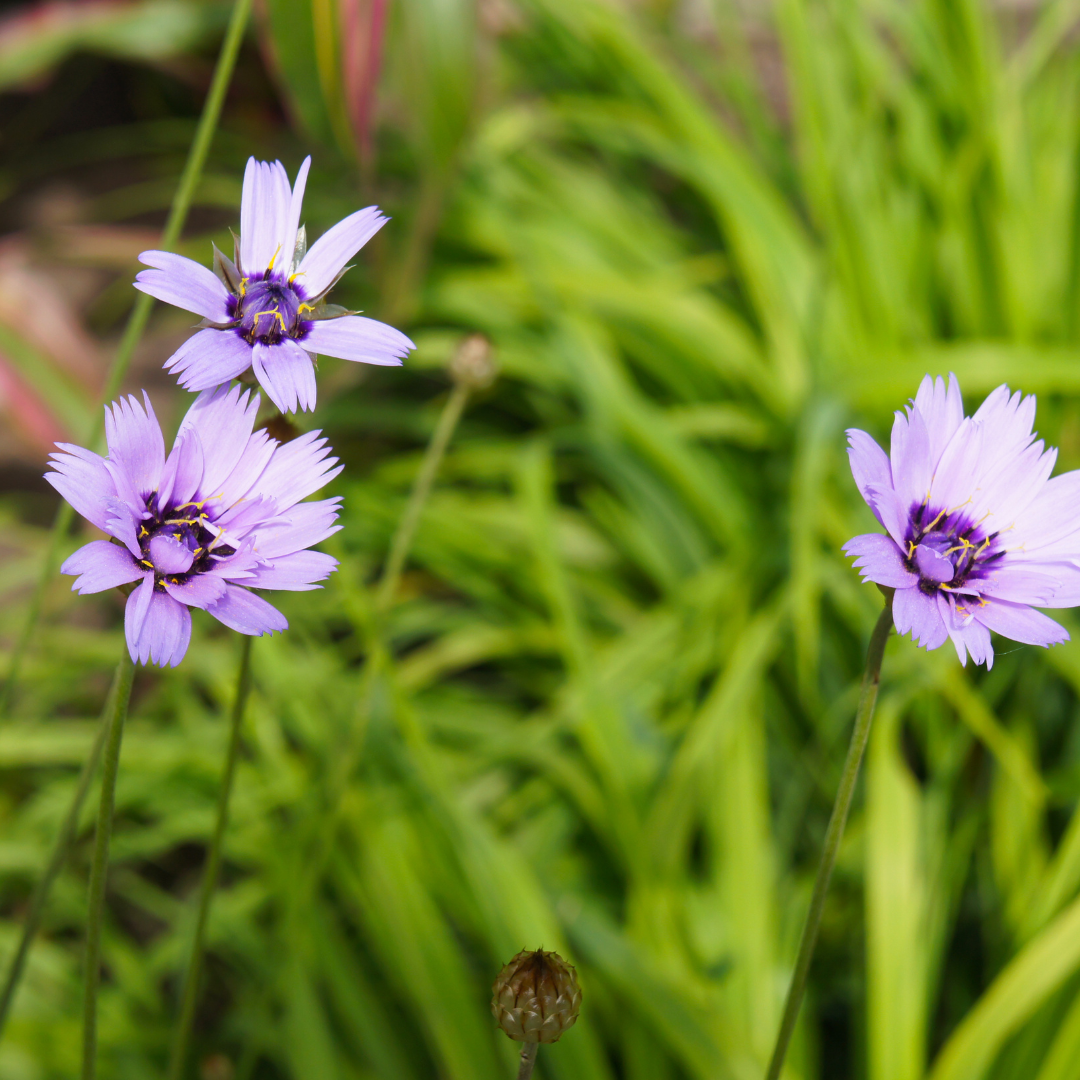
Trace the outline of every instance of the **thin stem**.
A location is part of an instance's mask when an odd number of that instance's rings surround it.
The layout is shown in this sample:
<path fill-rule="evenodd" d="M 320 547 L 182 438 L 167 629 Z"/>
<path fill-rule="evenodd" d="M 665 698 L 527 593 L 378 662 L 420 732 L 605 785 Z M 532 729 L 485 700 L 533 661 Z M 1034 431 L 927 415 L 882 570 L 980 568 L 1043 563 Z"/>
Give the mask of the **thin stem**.
<path fill-rule="evenodd" d="M 516 1080 L 530 1080 L 537 1056 L 539 1043 L 535 1042 L 527 1042 L 523 1044 L 520 1056 L 520 1065 Z"/>
<path fill-rule="evenodd" d="M 195 926 L 184 979 L 181 1012 L 171 1052 L 168 1076 L 169 1080 L 180 1080 L 183 1074 L 198 998 L 198 989 L 208 916 L 220 869 L 223 840 L 228 820 L 230 799 L 239 753 L 242 722 L 251 687 L 250 660 L 252 637 L 244 635 L 241 642 L 241 653 L 236 690 L 230 721 L 229 740 L 224 771 L 219 789 L 216 822 L 201 882 Z"/>
<path fill-rule="evenodd" d="M 65 862 L 75 835 L 82 809 L 103 750 L 109 719 L 112 714 L 121 673 L 119 665 L 102 711 L 97 733 L 89 754 L 82 768 L 75 793 L 63 823 L 55 841 L 49 862 L 34 891 L 19 943 L 11 962 L 0 996 L 0 1038 L 3 1033 L 13 1000 L 22 976 L 29 951 L 40 925 L 46 903 L 53 884 Z"/>
<path fill-rule="evenodd" d="M 796 963 L 775 1047 L 766 1075 L 766 1080 L 778 1080 L 798 1016 L 816 943 L 827 892 L 843 835 L 861 763 L 867 743 L 877 698 L 884 650 L 893 623 L 890 592 L 885 607 L 876 624 L 871 636 L 853 731 L 838 791 L 828 826 L 806 923 L 801 936 Z"/>
<path fill-rule="evenodd" d="M 458 381 L 441 413 L 434 433 L 429 443 L 407 505 L 393 537 L 385 569 L 377 591 L 375 607 L 377 612 L 384 612 L 392 602 L 406 558 L 440 464 L 462 414 L 470 393 L 470 388 L 463 382 Z"/>
<path fill-rule="evenodd" d="M 94 1080 L 96 1069 L 97 1031 L 97 1000 L 100 977 L 100 950 L 108 859 L 114 809 L 116 781 L 124 726 L 127 715 L 134 674 L 134 665 L 129 656 L 126 643 L 117 674 L 117 687 L 106 737 L 103 775 L 90 878 L 84 984 L 84 1012 L 82 1080 Z"/>
<path fill-rule="evenodd" d="M 197 129 L 172 202 L 160 243 L 162 250 L 172 251 L 180 237 L 215 133 L 251 9 L 252 0 L 236 0 Z M 40 617 L 44 596 L 64 539 L 72 523 L 74 512 L 68 503 L 61 502 L 53 522 L 50 538 L 24 623 L 16 641 L 3 687 L 0 691 L 0 716 L 5 716 L 30 642 Z M 139 291 L 107 374 L 101 398 L 102 405 L 111 402 L 118 392 L 147 325 L 155 300 Z M 87 442 L 94 448 L 100 450 L 103 438 L 102 411 L 99 407 Z"/>
<path fill-rule="evenodd" d="M 344 745 L 335 756 L 326 787 L 328 812 L 319 822 L 318 832 L 310 838 L 310 856 L 305 865 L 306 897 L 316 888 L 326 867 L 345 808 L 345 796 L 349 779 L 357 766 L 363 746 L 369 714 L 378 681 L 388 662 L 388 651 L 382 632 L 381 618 L 392 606 L 398 583 L 417 527 L 440 465 L 468 400 L 472 388 L 462 379 L 458 379 L 444 406 L 428 445 L 407 504 L 393 536 L 385 568 L 376 590 L 373 610 L 364 609 L 360 615 L 367 638 L 368 658 L 363 670 L 356 705 L 356 715 Z M 303 898 L 297 906 L 303 908 Z"/>

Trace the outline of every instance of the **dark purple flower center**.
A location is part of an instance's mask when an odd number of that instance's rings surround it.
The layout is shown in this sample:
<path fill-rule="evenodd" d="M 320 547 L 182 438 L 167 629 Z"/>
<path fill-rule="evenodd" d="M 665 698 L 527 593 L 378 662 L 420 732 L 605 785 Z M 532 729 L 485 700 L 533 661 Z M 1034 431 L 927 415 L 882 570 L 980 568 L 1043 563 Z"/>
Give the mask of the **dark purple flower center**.
<path fill-rule="evenodd" d="M 233 554 L 234 549 L 218 541 L 214 533 L 207 527 L 208 517 L 200 503 L 189 503 L 178 507 L 169 506 L 163 511 L 157 509 L 155 499 L 151 496 L 146 507 L 151 516 L 140 524 L 137 535 L 142 554 L 141 565 L 154 571 L 156 589 L 163 590 L 165 581 L 175 585 L 183 584 L 190 577 L 206 571 L 221 557 Z"/>
<path fill-rule="evenodd" d="M 260 343 L 274 345 L 285 338 L 303 339 L 310 328 L 311 323 L 301 317 L 310 308 L 300 287 L 268 271 L 265 276 L 255 275 L 241 279 L 239 296 L 230 297 L 230 310 L 236 322 L 236 331 L 250 344 Z"/>
<path fill-rule="evenodd" d="M 909 513 L 909 524 L 905 539 L 904 563 L 910 571 L 919 575 L 919 587 L 926 595 L 932 595 L 942 589 L 951 592 L 963 591 L 966 584 L 986 578 L 994 563 L 1006 553 L 1000 545 L 997 532 L 985 533 L 980 523 L 972 520 L 962 507 L 952 510 L 936 509 L 924 503 L 913 505 Z"/>

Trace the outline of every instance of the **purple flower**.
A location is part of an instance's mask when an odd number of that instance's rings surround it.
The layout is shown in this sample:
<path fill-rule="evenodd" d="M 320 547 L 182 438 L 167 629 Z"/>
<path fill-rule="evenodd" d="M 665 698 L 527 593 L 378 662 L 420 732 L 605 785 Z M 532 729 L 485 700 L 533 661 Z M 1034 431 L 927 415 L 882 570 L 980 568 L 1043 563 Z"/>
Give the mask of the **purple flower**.
<path fill-rule="evenodd" d="M 314 361 L 317 353 L 377 365 L 399 365 L 414 345 L 404 334 L 385 324 L 324 302 L 326 295 L 347 269 L 346 263 L 387 221 L 375 206 L 359 210 L 335 225 L 306 251 L 306 232 L 300 224 L 301 205 L 311 157 L 302 163 L 292 190 L 282 163 L 247 161 L 241 205 L 241 232 L 232 261 L 214 248 L 214 272 L 189 259 L 163 251 L 144 251 L 138 259 L 152 269 L 139 272 L 134 286 L 158 299 L 203 316 L 202 328 L 165 363 L 188 391 L 212 389 L 242 375 L 250 366 L 267 395 L 282 412 L 314 409 L 316 398 Z"/>
<path fill-rule="evenodd" d="M 963 664 L 969 651 L 975 663 L 993 664 L 990 630 L 1017 641 L 1046 647 L 1069 639 L 1067 631 L 1032 607 L 1068 607 L 1080 604 L 1080 470 L 1049 478 L 1057 455 L 1032 434 L 1036 400 L 999 386 L 972 417 L 965 418 L 958 381 L 926 376 L 910 409 L 895 414 L 889 458 L 865 431 L 848 430 L 851 468 L 859 490 L 887 533 L 857 536 L 843 547 L 866 579 L 895 589 L 893 614 L 896 630 L 932 650 L 951 638 Z"/>
<path fill-rule="evenodd" d="M 70 444 L 60 444 L 46 479 L 84 517 L 114 539 L 92 541 L 77 551 L 61 566 L 61 573 L 79 575 L 72 590 L 88 594 L 139 581 L 127 600 L 124 624 L 132 660 L 177 666 L 187 650 L 191 628 L 190 607 L 201 608 L 232 629 L 247 635 L 263 635 L 288 628 L 283 615 L 250 588 L 308 591 L 336 569 L 337 561 L 327 554 L 305 550 L 334 533 L 340 498 L 300 503 L 341 471 L 317 431 L 281 445 L 263 430 L 252 432 L 260 397 L 223 387 L 199 395 L 185 417 L 168 458 L 159 424 L 144 392 L 145 410 L 132 396 L 106 409 L 107 458 Z"/>

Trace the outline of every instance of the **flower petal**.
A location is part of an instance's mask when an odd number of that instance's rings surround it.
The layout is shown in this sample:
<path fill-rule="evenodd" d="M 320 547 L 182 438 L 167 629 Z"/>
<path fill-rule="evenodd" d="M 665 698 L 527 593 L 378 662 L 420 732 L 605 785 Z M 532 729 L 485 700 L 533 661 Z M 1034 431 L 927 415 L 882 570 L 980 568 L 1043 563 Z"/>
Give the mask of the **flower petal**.
<path fill-rule="evenodd" d="M 934 379 L 929 374 L 925 376 L 915 399 L 915 409 L 921 413 L 930 438 L 930 460 L 936 463 L 964 419 L 962 399 L 955 375 L 950 374 L 947 386 L 941 375 Z"/>
<path fill-rule="evenodd" d="M 252 347 L 233 329 L 220 330 L 205 327 L 186 341 L 166 362 L 164 367 L 178 377 L 181 386 L 190 391 L 202 391 L 216 388 L 239 376 L 252 365 Z"/>
<path fill-rule="evenodd" d="M 280 241 L 282 249 L 283 269 L 291 274 L 293 270 L 293 260 L 300 222 L 302 203 L 312 158 L 308 156 L 300 166 L 292 191 L 284 229 Z"/>
<path fill-rule="evenodd" d="M 60 573 L 67 575 L 79 575 L 72 586 L 72 590 L 84 595 L 100 592 L 147 577 L 148 571 L 138 563 L 127 549 L 105 540 L 96 540 L 85 545 L 72 554 L 61 566 Z"/>
<path fill-rule="evenodd" d="M 265 561 L 274 562 L 280 557 L 313 546 L 339 530 L 340 526 L 335 525 L 340 507 L 341 497 L 335 497 L 330 499 L 296 504 L 257 530 L 256 541 L 259 554 Z"/>
<path fill-rule="evenodd" d="M 228 291 L 211 270 L 192 260 L 174 253 L 153 250 L 141 252 L 138 260 L 152 269 L 139 271 L 133 287 L 164 302 L 198 314 L 213 322 L 227 322 L 230 317 L 227 307 Z"/>
<path fill-rule="evenodd" d="M 930 439 L 921 412 L 912 410 L 909 415 L 899 411 L 895 415 L 891 443 L 891 470 L 894 490 L 906 515 L 912 506 L 921 504 L 929 494 L 934 464 L 930 458 Z"/>
<path fill-rule="evenodd" d="M 149 557 L 158 572 L 164 574 L 183 574 L 189 569 L 194 561 L 194 555 L 191 549 L 182 541 L 168 534 L 158 534 L 151 538 L 149 546 Z"/>
<path fill-rule="evenodd" d="M 165 461 L 164 440 L 148 396 L 144 390 L 142 406 L 133 396 L 122 398 L 106 409 L 105 426 L 109 453 L 106 465 L 116 483 L 118 495 L 132 506 L 144 501 L 159 486 Z"/>
<path fill-rule="evenodd" d="M 142 631 L 154 592 L 154 575 L 148 573 L 140 584 L 128 597 L 125 609 L 125 632 L 130 654 L 133 662 L 145 662 L 140 655 Z"/>
<path fill-rule="evenodd" d="M 272 163 L 256 161 L 253 157 L 248 160 L 243 184 L 241 208 L 240 268 L 244 276 L 262 273 L 268 269 L 272 262 L 287 273 L 292 259 L 292 249 L 284 253 L 281 249 L 281 240 L 289 214 L 292 193 L 286 171 L 278 160 Z"/>
<path fill-rule="evenodd" d="M 169 595 L 186 606 L 204 609 L 216 602 L 224 595 L 226 584 L 222 578 L 204 573 L 190 575 L 181 583 L 164 582 L 164 587 Z"/>
<path fill-rule="evenodd" d="M 202 392 L 189 409 L 181 423 L 177 438 L 177 447 L 190 431 L 196 433 L 205 456 L 202 479 L 195 494 L 204 497 L 211 497 L 219 492 L 223 483 L 245 455 L 254 425 L 260 402 L 260 397 L 238 387 L 219 386 L 215 390 Z"/>
<path fill-rule="evenodd" d="M 863 579 L 888 587 L 903 589 L 915 586 L 919 577 L 906 567 L 898 547 L 890 537 L 879 534 L 865 534 L 853 538 L 844 545 L 843 552 L 856 560 L 854 566 L 858 568 Z"/>
<path fill-rule="evenodd" d="M 313 583 L 326 579 L 338 566 L 338 559 L 324 553 L 306 550 L 275 558 L 268 564 L 260 565 L 244 583 L 255 587 L 291 591 L 307 591 L 321 587 Z"/>
<path fill-rule="evenodd" d="M 1025 605 L 995 599 L 973 609 L 973 616 L 987 628 L 1017 642 L 1047 647 L 1068 641 L 1070 636 L 1067 631 L 1053 620 L 1034 609 Z"/>
<path fill-rule="evenodd" d="M 149 661 L 159 666 L 177 666 L 187 651 L 191 632 L 191 619 L 189 610 L 166 593 L 154 590 L 152 579 L 148 579 L 150 591 L 146 610 L 136 628 L 130 614 L 133 600 L 147 587 L 147 581 L 129 597 L 128 606 L 129 613 L 125 623 L 129 650 L 133 660 L 145 664 Z"/>
<path fill-rule="evenodd" d="M 1010 565 L 1004 560 L 984 579 L 971 581 L 972 591 L 984 597 L 993 597 L 1014 603 L 1050 606 L 1061 584 L 1060 579 L 1043 567 Z"/>
<path fill-rule="evenodd" d="M 944 583 L 951 581 L 955 573 L 955 569 L 951 560 L 946 556 L 939 553 L 927 545 L 919 544 L 915 550 L 915 559 L 921 575 L 933 581 Z"/>
<path fill-rule="evenodd" d="M 973 617 L 963 601 L 958 602 L 951 596 L 939 591 L 937 595 L 938 608 L 962 665 L 966 666 L 967 655 L 969 652 L 975 664 L 985 663 L 988 669 L 992 668 L 994 655 L 989 631 Z"/>
<path fill-rule="evenodd" d="M 117 497 L 116 484 L 106 466 L 103 458 L 92 452 L 71 444 L 57 443 L 60 452 L 50 455 L 50 465 L 54 471 L 46 473 L 44 477 L 75 510 L 88 521 L 105 531 L 108 512 L 107 500 Z"/>
<path fill-rule="evenodd" d="M 384 366 L 401 366 L 403 357 L 416 348 L 412 341 L 398 330 L 376 320 L 354 315 L 313 322 L 303 341 L 303 346 L 310 351 L 342 359 Z"/>
<path fill-rule="evenodd" d="M 239 586 L 227 584 L 225 595 L 206 609 L 208 613 L 230 628 L 251 636 L 260 636 L 287 629 L 287 620 L 279 611 L 260 597 Z"/>
<path fill-rule="evenodd" d="M 294 340 L 286 338 L 274 345 L 267 345 L 257 341 L 252 351 L 252 368 L 260 384 L 282 413 L 314 409 L 316 396 L 316 383 L 313 363 L 307 353 Z"/>
<path fill-rule="evenodd" d="M 170 505 L 176 507 L 188 504 L 200 487 L 204 471 L 204 456 L 198 432 L 192 428 L 181 430 L 165 465 L 156 503 L 159 510 L 163 510 Z"/>
<path fill-rule="evenodd" d="M 948 631 L 939 611 L 935 597 L 926 595 L 921 588 L 899 589 L 894 593 L 892 610 L 896 630 L 901 636 L 910 633 L 917 644 L 930 650 L 940 647 L 948 637 Z"/>
<path fill-rule="evenodd" d="M 279 513 L 283 513 L 296 503 L 323 487 L 343 469 L 336 458 L 330 456 L 330 449 L 325 438 L 320 438 L 320 431 L 313 431 L 278 446 L 264 471 L 253 484 L 247 497 L 274 497 Z"/>
<path fill-rule="evenodd" d="M 388 220 L 375 205 L 355 212 L 333 226 L 310 247 L 298 267 L 298 273 L 302 276 L 299 283 L 310 298 L 318 297 L 332 285 L 349 260 Z"/>

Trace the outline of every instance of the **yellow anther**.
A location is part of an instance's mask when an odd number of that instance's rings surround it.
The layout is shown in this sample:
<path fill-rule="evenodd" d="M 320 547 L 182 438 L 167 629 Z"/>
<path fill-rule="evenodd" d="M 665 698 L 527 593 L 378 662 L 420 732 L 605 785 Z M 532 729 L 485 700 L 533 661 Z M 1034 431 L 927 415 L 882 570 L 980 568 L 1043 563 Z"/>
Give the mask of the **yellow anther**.
<path fill-rule="evenodd" d="M 925 526 L 922 530 L 924 533 L 932 531 L 938 523 L 950 511 L 942 510 L 929 525 Z"/>
<path fill-rule="evenodd" d="M 288 329 L 283 316 L 280 312 L 276 310 L 268 310 L 255 313 L 253 317 L 256 321 L 256 326 L 259 319 L 263 316 L 267 315 L 275 317 L 280 324 L 283 333 L 287 333 Z"/>

